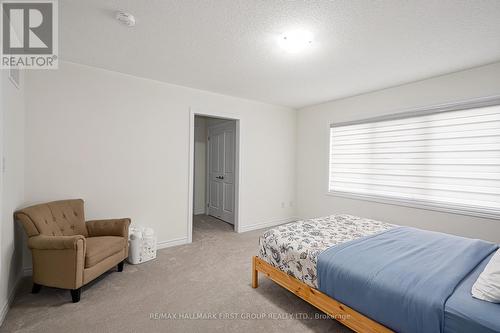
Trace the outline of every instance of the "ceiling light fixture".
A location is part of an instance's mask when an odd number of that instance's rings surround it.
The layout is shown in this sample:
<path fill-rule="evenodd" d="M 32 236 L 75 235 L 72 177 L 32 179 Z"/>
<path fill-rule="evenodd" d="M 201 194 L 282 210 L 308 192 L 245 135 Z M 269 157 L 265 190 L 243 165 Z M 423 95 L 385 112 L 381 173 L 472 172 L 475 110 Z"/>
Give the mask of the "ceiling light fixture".
<path fill-rule="evenodd" d="M 313 35 L 309 31 L 303 30 L 295 30 L 282 34 L 278 39 L 278 43 L 280 47 L 284 50 L 289 53 L 298 53 L 311 46 L 313 42 Z"/>
<path fill-rule="evenodd" d="M 121 11 L 118 11 L 116 14 L 115 18 L 126 26 L 131 27 L 135 26 L 136 23 L 135 18 L 132 14 Z"/>

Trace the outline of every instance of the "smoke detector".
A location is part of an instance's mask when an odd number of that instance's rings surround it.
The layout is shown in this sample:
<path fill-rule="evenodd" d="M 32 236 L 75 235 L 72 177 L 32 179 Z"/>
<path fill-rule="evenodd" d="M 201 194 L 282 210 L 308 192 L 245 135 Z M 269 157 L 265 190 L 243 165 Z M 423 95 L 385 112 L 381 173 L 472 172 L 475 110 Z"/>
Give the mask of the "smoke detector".
<path fill-rule="evenodd" d="M 123 24 L 127 26 L 131 27 L 135 26 L 136 20 L 135 22 L 135 18 L 132 14 L 121 11 L 118 11 L 116 14 L 115 18 Z"/>

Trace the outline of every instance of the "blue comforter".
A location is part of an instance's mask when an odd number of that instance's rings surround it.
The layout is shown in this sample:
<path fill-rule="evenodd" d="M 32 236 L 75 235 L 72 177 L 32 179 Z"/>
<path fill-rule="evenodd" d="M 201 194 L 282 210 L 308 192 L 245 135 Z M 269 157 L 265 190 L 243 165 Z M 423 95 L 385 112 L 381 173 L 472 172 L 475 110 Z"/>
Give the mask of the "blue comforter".
<path fill-rule="evenodd" d="M 492 243 L 406 227 L 398 227 L 384 232 L 332 247 L 320 254 L 317 265 L 318 273 L 319 289 L 331 297 L 351 307 L 378 322 L 398 332 L 442 332 L 443 328 L 445 303 L 459 283 L 486 257 L 498 248 Z"/>

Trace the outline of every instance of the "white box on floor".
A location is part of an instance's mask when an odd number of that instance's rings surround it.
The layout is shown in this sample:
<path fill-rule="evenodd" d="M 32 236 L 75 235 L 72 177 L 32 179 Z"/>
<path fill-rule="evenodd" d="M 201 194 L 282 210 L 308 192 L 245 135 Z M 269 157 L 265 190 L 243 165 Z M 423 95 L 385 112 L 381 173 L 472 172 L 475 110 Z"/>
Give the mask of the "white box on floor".
<path fill-rule="evenodd" d="M 132 264 L 138 264 L 146 262 L 156 258 L 157 246 L 157 241 L 156 236 L 152 228 L 146 228 L 138 226 L 131 226 L 129 232 L 129 251 L 128 262 Z"/>

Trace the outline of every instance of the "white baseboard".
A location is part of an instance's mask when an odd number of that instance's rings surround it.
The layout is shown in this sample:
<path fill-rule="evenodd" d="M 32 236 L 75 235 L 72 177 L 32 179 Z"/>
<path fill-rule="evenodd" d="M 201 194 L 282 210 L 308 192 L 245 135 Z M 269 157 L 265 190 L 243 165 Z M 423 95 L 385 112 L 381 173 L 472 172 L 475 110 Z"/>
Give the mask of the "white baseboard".
<path fill-rule="evenodd" d="M 245 232 L 259 229 L 271 227 L 286 223 L 289 223 L 297 220 L 297 218 L 295 217 L 289 217 L 287 218 L 271 220 L 263 222 L 255 223 L 250 225 L 240 226 L 238 232 Z"/>
<path fill-rule="evenodd" d="M 206 214 L 205 208 L 204 210 L 203 208 L 201 209 L 195 210 L 193 211 L 193 215 L 199 215 Z"/>
<path fill-rule="evenodd" d="M 157 249 L 162 249 L 170 247 L 175 246 L 186 244 L 188 243 L 188 238 L 186 237 L 182 237 L 184 238 L 180 238 L 164 241 L 158 241 L 157 244 Z"/>
<path fill-rule="evenodd" d="M 31 276 L 32 274 L 32 267 L 24 267 L 22 272 L 22 276 Z"/>
<path fill-rule="evenodd" d="M 0 326 L 2 325 L 4 321 L 12 303 L 19 287 L 20 285 L 21 280 L 23 276 L 19 276 L 16 281 L 14 286 L 10 291 L 7 298 L 6 302 L 2 306 L 0 312 Z"/>

